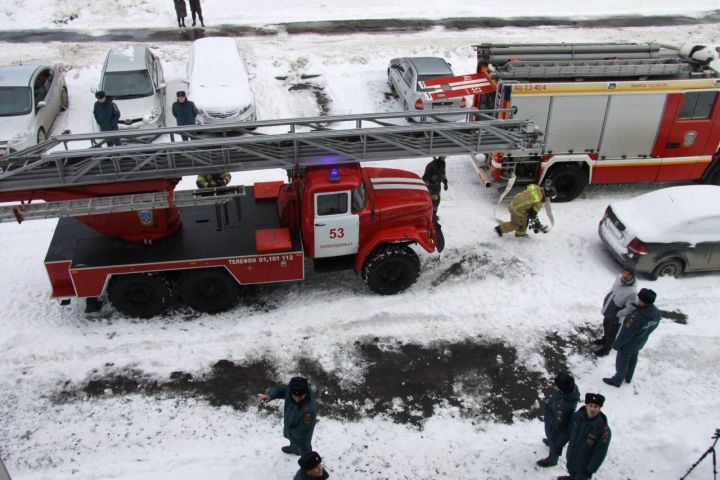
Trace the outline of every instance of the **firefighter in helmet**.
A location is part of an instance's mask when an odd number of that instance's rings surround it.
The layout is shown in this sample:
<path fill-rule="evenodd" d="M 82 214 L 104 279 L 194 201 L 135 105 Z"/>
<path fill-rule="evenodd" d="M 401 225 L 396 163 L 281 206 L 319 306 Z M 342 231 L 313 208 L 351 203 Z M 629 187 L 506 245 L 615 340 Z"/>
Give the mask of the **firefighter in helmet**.
<path fill-rule="evenodd" d="M 196 182 L 197 187 L 201 189 L 219 187 L 225 186 L 230 182 L 231 178 L 231 174 L 228 172 L 219 172 L 221 173 L 206 174 L 198 175 Z"/>
<path fill-rule="evenodd" d="M 433 206 L 434 217 L 437 218 L 437 212 L 441 198 L 441 183 L 444 187 L 444 191 L 448 189 L 448 182 L 446 174 L 445 156 L 435 156 L 431 162 L 427 164 L 422 179 L 427 186 L 430 193 Z"/>
<path fill-rule="evenodd" d="M 527 236 L 527 229 L 529 222 L 536 233 L 539 231 L 547 232 L 547 227 L 541 224 L 538 219 L 537 215 L 550 199 L 554 198 L 556 194 L 553 187 L 547 186 L 544 188 L 536 184 L 529 184 L 527 189 L 515 195 L 512 199 L 508 208 L 511 217 L 509 221 L 503 222 L 495 227 L 495 231 L 499 236 L 514 231 L 516 237 L 523 237 Z"/>

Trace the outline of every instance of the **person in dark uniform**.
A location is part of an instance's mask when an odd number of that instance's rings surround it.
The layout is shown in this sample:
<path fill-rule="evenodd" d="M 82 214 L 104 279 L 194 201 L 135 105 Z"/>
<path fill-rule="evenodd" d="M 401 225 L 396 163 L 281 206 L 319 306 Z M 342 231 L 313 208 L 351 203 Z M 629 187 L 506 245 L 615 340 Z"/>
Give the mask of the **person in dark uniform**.
<path fill-rule="evenodd" d="M 605 398 L 602 394 L 586 393 L 585 398 L 585 406 L 581 407 L 572 417 L 569 435 L 569 442 L 567 452 L 567 468 L 570 475 L 559 476 L 557 480 L 589 480 L 601 465 L 607 453 L 611 437 L 611 433 L 606 416 L 601 411 Z"/>
<path fill-rule="evenodd" d="M 179 28 L 180 27 L 185 27 L 185 18 L 187 15 L 187 11 L 186 7 L 185 0 L 174 0 L 174 6 L 176 13 Z"/>
<path fill-rule="evenodd" d="M 176 96 L 177 100 L 172 104 L 172 113 L 176 121 L 178 126 L 191 126 L 196 124 L 196 118 L 198 114 L 198 109 L 194 103 L 186 98 L 186 92 L 182 90 L 176 92 Z M 185 140 L 189 139 L 188 135 L 181 134 L 182 139 Z"/>
<path fill-rule="evenodd" d="M 637 363 L 639 353 L 646 343 L 650 335 L 657 327 L 660 321 L 660 313 L 655 305 L 656 293 L 650 289 L 642 288 L 638 294 L 634 310 L 626 316 L 613 346 L 617 352 L 616 361 L 616 374 L 610 378 L 603 378 L 603 382 L 616 387 L 620 387 L 623 381 L 631 383 Z"/>
<path fill-rule="evenodd" d="M 189 0 L 190 7 L 192 19 L 192 26 L 196 26 L 196 14 L 200 22 L 202 27 L 204 27 L 204 22 L 202 14 L 202 10 L 200 0 Z"/>
<path fill-rule="evenodd" d="M 536 462 L 540 467 L 548 467 L 557 465 L 560 455 L 569 435 L 570 421 L 580 399 L 580 394 L 573 377 L 567 373 L 561 373 L 556 376 L 554 383 L 557 388 L 546 405 L 544 419 L 546 437 L 544 441 L 550 448 L 548 456 Z"/>
<path fill-rule="evenodd" d="M 292 377 L 288 385 L 279 384 L 269 388 L 265 394 L 259 395 L 258 399 L 259 403 L 263 404 L 275 399 L 284 398 L 284 422 L 283 435 L 290 441 L 290 445 L 282 447 L 282 451 L 288 454 L 303 455 L 312 451 L 311 443 L 317 415 L 317 405 L 314 393 L 310 388 L 307 379 L 300 377 Z"/>
<path fill-rule="evenodd" d="M 93 112 L 94 118 L 101 131 L 115 131 L 119 130 L 118 122 L 120 118 L 120 111 L 116 104 L 113 102 L 111 97 L 107 97 L 104 91 L 100 90 L 94 94 L 97 100 L 94 105 Z M 106 143 L 109 146 L 117 146 L 121 145 L 119 137 L 115 139 L 108 139 Z"/>
<path fill-rule="evenodd" d="M 446 171 L 445 156 L 436 156 L 426 167 L 422 179 L 427 186 L 430 193 L 433 206 L 433 210 L 435 218 L 438 218 L 437 213 L 441 198 L 441 183 L 446 191 L 448 188 L 448 181 L 446 175 Z"/>
<path fill-rule="evenodd" d="M 305 480 L 322 479 L 324 480 L 329 478 L 329 473 L 327 472 L 322 464 L 322 459 L 318 453 L 314 451 L 312 451 L 302 455 L 298 461 L 300 468 L 294 476 L 293 480 Z"/>

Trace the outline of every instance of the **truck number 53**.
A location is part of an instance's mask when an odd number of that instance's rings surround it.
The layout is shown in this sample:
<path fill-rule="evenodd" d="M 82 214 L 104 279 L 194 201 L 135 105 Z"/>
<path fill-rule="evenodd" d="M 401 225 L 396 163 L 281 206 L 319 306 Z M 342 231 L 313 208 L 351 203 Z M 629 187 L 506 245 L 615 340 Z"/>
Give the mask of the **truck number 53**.
<path fill-rule="evenodd" d="M 344 236 L 344 229 L 342 228 L 334 228 L 329 230 L 329 238 L 333 239 L 336 238 L 343 238 Z"/>

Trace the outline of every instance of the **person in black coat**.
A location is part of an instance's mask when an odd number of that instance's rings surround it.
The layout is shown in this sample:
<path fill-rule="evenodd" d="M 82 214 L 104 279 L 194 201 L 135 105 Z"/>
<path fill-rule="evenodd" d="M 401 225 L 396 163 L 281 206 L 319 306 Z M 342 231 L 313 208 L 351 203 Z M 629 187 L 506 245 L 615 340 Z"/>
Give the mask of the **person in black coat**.
<path fill-rule="evenodd" d="M 557 480 L 589 480 L 602 464 L 607 453 L 611 437 L 611 433 L 606 416 L 601 411 L 605 398 L 600 394 L 587 393 L 585 397 L 585 406 L 581 407 L 573 416 L 569 433 L 567 455 L 567 468 L 570 476 L 559 476 Z"/>
<path fill-rule="evenodd" d="M 324 480 L 329 478 L 329 473 L 327 472 L 322 464 L 322 459 L 318 453 L 314 451 L 312 451 L 303 455 L 298 461 L 300 468 L 294 476 L 293 480 L 307 480 L 320 479 Z"/>
<path fill-rule="evenodd" d="M 196 118 L 198 114 L 198 110 L 193 102 L 186 98 L 186 92 L 181 90 L 176 93 L 177 99 L 172 106 L 172 113 L 176 121 L 178 126 L 190 126 L 196 124 Z M 187 135 L 181 134 L 182 140 L 188 140 L 189 138 Z"/>
<path fill-rule="evenodd" d="M 651 333 L 658 327 L 660 320 L 660 312 L 654 304 L 657 294 L 651 289 L 642 288 L 638 294 L 635 309 L 625 317 L 619 333 L 613 345 L 613 349 L 617 350 L 616 363 L 616 374 L 610 378 L 603 378 L 603 382 L 616 387 L 620 387 L 623 381 L 630 383 L 633 377 L 639 353 L 646 343 Z"/>
<path fill-rule="evenodd" d="M 546 439 L 543 441 L 551 448 L 547 457 L 536 462 L 540 467 L 548 467 L 557 465 L 560 455 L 569 435 L 570 421 L 580 399 L 580 394 L 573 377 L 567 373 L 560 373 L 556 377 L 554 382 L 557 388 L 546 405 L 544 419 Z"/>
<path fill-rule="evenodd" d="M 202 10 L 200 0 L 189 0 L 190 7 L 192 19 L 192 26 L 196 26 L 196 14 L 200 22 L 202 27 L 204 27 L 204 22 L 202 14 Z"/>
<path fill-rule="evenodd" d="M 174 6 L 176 13 L 179 28 L 180 27 L 185 27 L 185 18 L 187 15 L 187 11 L 186 7 L 185 0 L 174 0 Z"/>
<path fill-rule="evenodd" d="M 434 158 L 431 162 L 427 164 L 422 179 L 427 186 L 430 193 L 433 206 L 434 217 L 437 218 L 437 212 L 441 198 L 441 183 L 444 187 L 444 191 L 448 189 L 448 181 L 446 175 L 445 156 L 432 157 Z"/>
<path fill-rule="evenodd" d="M 120 118 L 120 111 L 116 104 L 113 102 L 111 97 L 107 97 L 104 91 L 100 90 L 95 93 L 96 98 L 97 100 L 94 105 L 93 112 L 94 118 L 101 131 L 115 131 L 119 130 L 118 122 Z M 109 146 L 117 146 L 121 145 L 119 137 L 114 139 L 108 139 L 106 143 Z"/>

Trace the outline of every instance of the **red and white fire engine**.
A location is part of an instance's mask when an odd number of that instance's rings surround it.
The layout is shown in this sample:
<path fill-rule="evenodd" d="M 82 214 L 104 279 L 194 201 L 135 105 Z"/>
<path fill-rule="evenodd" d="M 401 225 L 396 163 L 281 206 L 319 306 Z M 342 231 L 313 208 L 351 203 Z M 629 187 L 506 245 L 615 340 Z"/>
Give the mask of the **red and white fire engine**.
<path fill-rule="evenodd" d="M 551 183 L 559 192 L 558 201 L 568 201 L 578 196 L 588 184 L 699 180 L 720 185 L 720 63 L 714 49 L 699 45 L 676 47 L 649 43 L 642 44 L 484 44 L 475 46 L 479 68 L 475 74 L 425 82 L 435 89 L 427 95 L 437 98 L 475 94 L 475 106 L 484 109 L 501 109 L 500 118 L 512 115 L 518 119 L 530 119 L 545 135 L 538 149 L 528 150 L 520 156 L 499 151 L 474 163 L 485 184 L 514 182 L 521 183 Z"/>
<path fill-rule="evenodd" d="M 134 133 L 125 131 L 58 136 L 30 149 L 10 155 L 0 166 L 0 202 L 21 202 L 0 207 L 0 221 L 21 221 L 42 218 L 60 218 L 44 262 L 52 285 L 51 297 L 67 303 L 74 297 L 85 298 L 88 312 L 98 308 L 103 294 L 117 310 L 131 316 L 152 317 L 178 300 L 201 312 L 217 312 L 232 307 L 244 285 L 303 280 L 306 260 L 311 259 L 316 270 L 353 268 L 370 288 L 380 294 L 393 294 L 408 288 L 418 277 L 421 262 L 411 245 L 417 244 L 429 253 L 443 248 L 442 232 L 434 217 L 428 190 L 417 174 L 399 169 L 360 166 L 361 161 L 509 151 L 518 153 L 535 145 L 534 127 L 530 122 L 498 120 L 475 111 L 484 120 L 393 125 L 392 120 L 404 118 L 404 114 L 359 115 L 241 123 L 234 126 L 179 127 Z M 246 187 L 229 187 L 175 192 L 181 176 L 280 167 L 288 172 L 289 181 L 262 182 Z M 139 140 L 166 134 L 173 140 L 183 134 L 194 138 L 190 141 L 143 144 Z M 125 145 L 107 148 L 86 148 L 90 143 L 99 145 L 111 138 L 121 138 Z M 247 135 L 220 138 L 206 134 L 234 129 Z M 468 110 L 454 110 L 432 115 L 457 115 Z M 290 132 L 263 135 L 264 130 Z"/>

